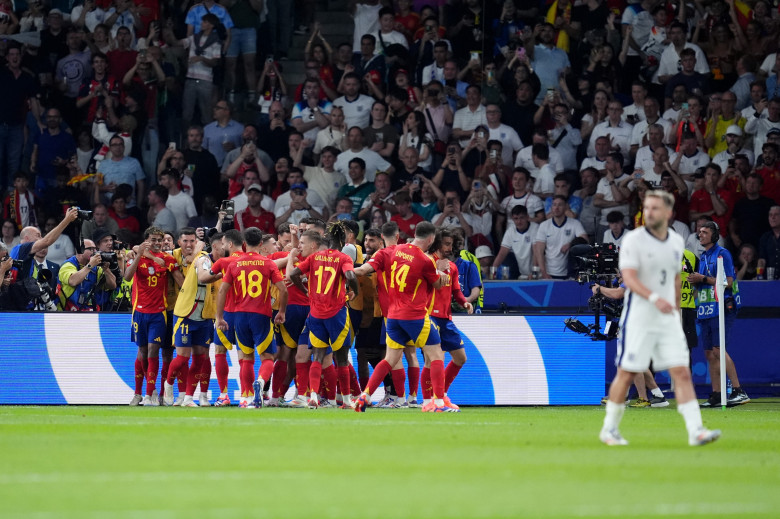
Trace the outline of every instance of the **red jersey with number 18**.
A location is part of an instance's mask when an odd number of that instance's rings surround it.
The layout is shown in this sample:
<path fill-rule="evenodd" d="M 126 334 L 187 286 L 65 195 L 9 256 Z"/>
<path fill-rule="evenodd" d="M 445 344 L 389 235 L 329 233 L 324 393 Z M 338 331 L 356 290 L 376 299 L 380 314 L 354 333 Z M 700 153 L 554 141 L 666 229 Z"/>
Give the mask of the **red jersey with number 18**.
<path fill-rule="evenodd" d="M 169 274 L 178 268 L 176 261 L 173 256 L 163 252 L 155 253 L 149 253 L 162 260 L 166 263 L 163 267 L 155 261 L 147 257 L 142 257 L 139 261 L 133 280 L 131 297 L 132 301 L 133 312 L 147 313 L 154 313 L 165 312 L 167 305 L 167 282 Z"/>
<path fill-rule="evenodd" d="M 221 272 L 223 276 L 222 281 L 224 283 L 224 276 L 228 267 L 245 254 L 243 251 L 238 251 L 227 257 L 223 257 L 214 262 L 210 270 L 211 274 L 215 274 Z M 234 308 L 234 303 L 233 292 L 231 289 L 226 295 L 226 299 L 224 309 L 224 311 L 231 312 L 235 311 Z"/>
<path fill-rule="evenodd" d="M 332 249 L 318 251 L 304 259 L 297 267 L 308 276 L 308 286 L 309 298 L 311 306 L 310 316 L 320 319 L 327 319 L 339 312 L 346 304 L 345 272 L 354 270 L 353 260 L 342 252 Z"/>
<path fill-rule="evenodd" d="M 412 244 L 403 244 L 395 247 L 390 254 L 378 254 L 368 262 L 380 276 L 384 276 L 387 285 L 388 295 L 391 302 L 387 317 L 392 319 L 409 320 L 423 319 L 427 314 L 427 306 L 430 299 L 434 284 L 440 278 L 434 261 L 429 257 L 418 247 Z"/>
<path fill-rule="evenodd" d="M 223 283 L 230 284 L 234 299 L 234 312 L 247 312 L 260 314 L 272 317 L 270 286 L 284 279 L 273 261 L 257 253 L 248 252 L 229 265 L 223 277 Z"/>

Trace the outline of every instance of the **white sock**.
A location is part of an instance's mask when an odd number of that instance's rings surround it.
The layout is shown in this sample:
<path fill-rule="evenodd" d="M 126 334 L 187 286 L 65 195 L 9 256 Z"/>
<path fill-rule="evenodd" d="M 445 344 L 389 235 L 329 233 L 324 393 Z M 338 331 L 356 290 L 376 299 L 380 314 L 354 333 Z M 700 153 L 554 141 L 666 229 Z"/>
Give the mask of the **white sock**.
<path fill-rule="evenodd" d="M 694 399 L 683 404 L 678 404 L 677 411 L 684 417 L 686 428 L 689 434 L 692 435 L 703 427 L 700 409 L 698 401 Z"/>
<path fill-rule="evenodd" d="M 656 388 L 651 390 L 651 394 L 656 397 L 663 398 L 663 392 L 659 389 L 661 388 L 656 387 Z"/>
<path fill-rule="evenodd" d="M 313 392 L 311 392 L 309 398 L 310 402 L 311 400 L 318 401 L 318 397 L 317 393 Z"/>
<path fill-rule="evenodd" d="M 423 399 L 423 404 L 424 406 L 429 404 L 431 400 L 432 399 Z"/>
<path fill-rule="evenodd" d="M 219 398 L 227 398 L 227 393 L 220 393 Z"/>
<path fill-rule="evenodd" d="M 615 403 L 610 400 L 608 400 L 606 404 L 606 414 L 604 420 L 604 429 L 609 430 L 617 429 L 620 423 L 625 410 L 625 403 Z"/>
<path fill-rule="evenodd" d="M 439 407 L 440 407 L 444 406 L 444 402 L 443 399 L 439 398 L 438 398 L 436 399 L 435 400 L 435 405 Z"/>

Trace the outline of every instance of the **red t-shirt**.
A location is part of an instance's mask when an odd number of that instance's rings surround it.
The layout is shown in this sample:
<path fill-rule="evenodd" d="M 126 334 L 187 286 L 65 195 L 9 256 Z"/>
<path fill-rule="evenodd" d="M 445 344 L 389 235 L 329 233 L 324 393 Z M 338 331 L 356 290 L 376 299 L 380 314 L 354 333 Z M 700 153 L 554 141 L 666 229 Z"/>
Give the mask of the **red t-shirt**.
<path fill-rule="evenodd" d="M 238 213 L 235 218 L 238 223 L 239 229 L 243 231 L 251 227 L 255 227 L 267 234 L 275 234 L 275 217 L 273 213 L 261 208 L 261 213 L 257 216 L 253 215 L 250 209 L 246 208 Z"/>
<path fill-rule="evenodd" d="M 274 262 L 256 252 L 247 252 L 229 265 L 223 277 L 223 283 L 230 284 L 234 299 L 234 312 L 247 312 L 261 314 L 270 317 L 272 314 L 270 289 L 272 284 L 276 284 L 283 279 Z"/>
<path fill-rule="evenodd" d="M 405 219 L 398 214 L 396 214 L 391 217 L 391 221 L 397 223 L 400 231 L 402 233 L 409 237 L 414 237 L 416 225 L 424 220 L 421 216 L 413 212 L 412 215 L 409 219 Z"/>
<path fill-rule="evenodd" d="M 458 303 L 464 306 L 467 301 L 462 293 L 459 282 L 457 265 L 450 260 L 448 272 L 450 278 L 450 282 L 439 289 L 433 291 L 428 310 L 430 316 L 440 318 L 452 319 L 452 311 L 451 302 L 453 295 Z"/>
<path fill-rule="evenodd" d="M 170 273 L 178 269 L 176 261 L 172 255 L 162 253 L 150 253 L 158 258 L 163 258 L 166 267 L 161 266 L 153 260 L 145 257 L 141 258 L 133 278 L 132 295 L 133 311 L 143 313 L 157 313 L 164 312 L 167 307 L 167 295 L 168 277 Z"/>
<path fill-rule="evenodd" d="M 412 244 L 403 244 L 395 247 L 390 254 L 377 254 L 368 262 L 380 276 L 383 274 L 391 304 L 390 305 L 387 317 L 392 319 L 411 320 L 423 319 L 427 314 L 427 306 L 433 289 L 433 285 L 439 278 L 434 261 L 429 257 L 418 247 Z"/>
<path fill-rule="evenodd" d="M 342 252 L 332 249 L 318 251 L 304 259 L 297 267 L 304 273 L 308 275 L 308 290 L 311 307 L 310 316 L 320 319 L 327 319 L 339 312 L 345 305 L 347 300 L 345 284 L 346 280 L 345 273 L 354 270 L 353 262 L 351 258 Z"/>
<path fill-rule="evenodd" d="M 221 272 L 223 276 L 223 280 L 228 267 L 238 259 L 244 255 L 244 252 L 236 252 L 227 257 L 223 257 L 214 262 L 210 270 L 212 274 L 216 274 L 217 272 Z M 231 312 L 235 311 L 234 308 L 233 291 L 228 291 L 226 295 L 226 300 L 225 302 L 224 311 Z"/>
<path fill-rule="evenodd" d="M 308 296 L 295 285 L 291 282 L 288 282 L 285 278 L 285 285 L 288 290 L 288 305 L 294 305 L 309 306 L 310 302 Z M 274 260 L 288 257 L 290 252 L 275 252 L 268 257 Z M 283 276 L 286 274 L 286 267 L 280 270 Z M 296 261 L 293 265 L 297 267 L 299 265 L 300 261 Z"/>
<path fill-rule="evenodd" d="M 767 167 L 763 167 L 755 171 L 763 178 L 763 183 L 760 195 L 765 196 L 772 199 L 775 203 L 780 204 L 780 171 L 777 166 L 773 168 Z"/>
<path fill-rule="evenodd" d="M 692 194 L 689 206 L 689 212 L 706 212 L 714 209 L 710 194 L 704 189 L 699 189 Z M 717 194 L 727 206 L 727 210 L 726 214 L 719 216 L 713 213 L 712 218 L 724 232 L 730 219 L 734 204 L 734 197 L 732 193 L 725 189 L 718 189 Z"/>

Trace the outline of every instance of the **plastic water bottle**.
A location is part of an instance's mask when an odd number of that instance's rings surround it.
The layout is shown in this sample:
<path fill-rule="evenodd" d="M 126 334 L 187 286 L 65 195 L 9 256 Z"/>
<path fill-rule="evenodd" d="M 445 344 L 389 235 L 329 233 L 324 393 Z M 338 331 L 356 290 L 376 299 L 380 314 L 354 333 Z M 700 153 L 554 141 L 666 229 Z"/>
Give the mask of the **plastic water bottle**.
<path fill-rule="evenodd" d="M 732 383 L 730 379 L 731 378 L 727 379 L 727 396 L 730 397 L 732 393 Z"/>

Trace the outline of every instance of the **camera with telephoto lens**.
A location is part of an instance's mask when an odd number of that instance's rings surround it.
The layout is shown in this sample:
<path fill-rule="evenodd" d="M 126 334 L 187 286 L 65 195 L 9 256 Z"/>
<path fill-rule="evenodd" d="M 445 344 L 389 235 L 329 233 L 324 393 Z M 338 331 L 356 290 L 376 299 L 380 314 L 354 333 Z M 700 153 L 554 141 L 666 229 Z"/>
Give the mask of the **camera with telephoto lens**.
<path fill-rule="evenodd" d="M 48 269 L 41 269 L 38 274 L 38 278 L 24 278 L 23 285 L 27 295 L 34 304 L 34 310 L 39 311 L 57 311 L 57 305 L 53 300 L 56 296 L 49 283 L 53 276 L 52 272 Z"/>
<path fill-rule="evenodd" d="M 15 259 L 12 262 L 12 267 L 18 270 L 22 269 L 24 265 L 24 261 L 23 260 L 19 260 Z"/>
<path fill-rule="evenodd" d="M 593 246 L 585 245 L 572 247 L 571 253 L 574 257 L 576 262 L 577 280 L 580 284 L 589 283 L 596 283 L 600 281 L 610 281 L 619 277 L 618 256 L 618 251 L 614 244 L 597 244 Z"/>
<path fill-rule="evenodd" d="M 112 250 L 117 251 L 125 250 L 127 248 L 127 244 L 123 242 L 117 240 L 113 240 Z"/>
<path fill-rule="evenodd" d="M 109 264 L 109 270 L 114 270 L 118 269 L 118 257 L 116 252 L 99 252 L 101 258 L 101 262 Z"/>
<path fill-rule="evenodd" d="M 80 221 L 87 220 L 91 220 L 93 217 L 93 211 L 83 210 L 78 207 L 76 207 L 77 211 L 78 211 L 78 215 L 77 219 Z"/>

